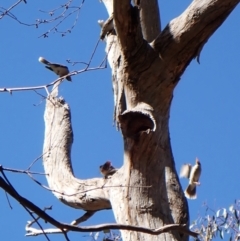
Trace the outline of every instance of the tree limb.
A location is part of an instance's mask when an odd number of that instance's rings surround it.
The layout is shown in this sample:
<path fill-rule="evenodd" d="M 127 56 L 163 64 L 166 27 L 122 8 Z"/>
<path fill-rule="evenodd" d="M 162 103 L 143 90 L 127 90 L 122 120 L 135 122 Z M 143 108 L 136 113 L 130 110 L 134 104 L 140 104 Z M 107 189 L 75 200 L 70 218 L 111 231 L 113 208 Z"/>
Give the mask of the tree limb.
<path fill-rule="evenodd" d="M 169 69 L 169 72 L 173 71 L 173 73 L 176 77 L 176 81 L 178 79 L 192 59 L 199 56 L 204 45 L 212 34 L 218 29 L 233 10 L 239 2 L 239 0 L 194 0 L 186 10 L 181 15 L 170 22 L 156 39 L 151 44 L 154 49 L 158 51 L 160 56 L 163 61 L 165 66 L 174 66 L 174 70 Z"/>
<path fill-rule="evenodd" d="M 130 0 L 123 0 L 119 1 L 117 0 L 113 0 L 113 13 L 115 29 L 117 33 L 118 39 L 123 53 L 126 58 L 130 57 L 132 54 L 137 52 L 143 43 L 143 39 L 140 22 L 139 15 L 139 11 L 137 7 L 132 7 L 131 2 Z"/>
<path fill-rule="evenodd" d="M 111 229 L 116 230 L 118 229 L 127 230 L 146 233 L 154 235 L 159 235 L 159 234 L 171 231 L 176 230 L 194 237 L 198 237 L 198 233 L 188 230 L 185 225 L 176 224 L 172 224 L 166 225 L 157 229 L 151 229 L 143 227 L 138 227 L 130 225 L 116 224 L 105 224 L 90 226 L 77 227 L 77 226 L 62 223 L 56 220 L 42 210 L 37 206 L 27 199 L 23 197 L 14 189 L 8 184 L 6 182 L 1 176 L 0 178 L 0 187 L 4 189 L 7 192 L 23 206 L 33 211 L 40 217 L 58 228 L 62 230 L 68 231 L 83 232 L 92 232 L 101 231 L 105 229 Z"/>
<path fill-rule="evenodd" d="M 90 211 L 95 211 L 105 209 L 111 209 L 111 205 L 107 195 L 102 188 L 105 183 L 105 180 L 101 178 L 95 178 L 83 180 L 76 178 L 73 173 L 71 159 L 71 148 L 73 141 L 73 132 L 71 124 L 71 113 L 68 104 L 61 98 L 56 98 L 57 93 L 56 94 L 52 93 L 46 101 L 46 107 L 44 116 L 45 124 L 45 130 L 43 163 L 46 175 L 49 186 L 53 193 L 61 202 L 74 208 Z M 57 92 L 57 86 L 55 86 L 53 90 Z"/>
<path fill-rule="evenodd" d="M 140 20 L 143 37 L 147 42 L 152 42 L 159 34 L 161 30 L 161 26 L 159 9 L 158 2 L 157 0 L 134 0 L 135 5 L 138 7 L 140 15 Z"/>

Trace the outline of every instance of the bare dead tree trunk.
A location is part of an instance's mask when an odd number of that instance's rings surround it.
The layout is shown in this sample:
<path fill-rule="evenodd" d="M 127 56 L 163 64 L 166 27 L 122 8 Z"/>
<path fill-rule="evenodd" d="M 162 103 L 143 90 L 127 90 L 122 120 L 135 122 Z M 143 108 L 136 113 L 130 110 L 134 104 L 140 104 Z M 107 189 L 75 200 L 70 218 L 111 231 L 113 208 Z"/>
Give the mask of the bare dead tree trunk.
<path fill-rule="evenodd" d="M 84 180 L 75 178 L 72 171 L 70 153 L 73 139 L 71 126 L 70 111 L 67 104 L 53 93 L 47 101 L 45 116 L 44 168 L 48 174 L 48 182 L 54 194 L 63 202 L 73 207 L 88 210 L 100 210 L 112 207 L 117 223 L 128 224 L 150 228 L 158 228 L 166 224 L 189 224 L 188 206 L 182 190 L 176 170 L 170 143 L 169 126 L 169 113 L 174 89 L 184 71 L 193 58 L 198 57 L 204 45 L 208 39 L 223 22 L 240 1 L 238 0 L 194 0 L 181 16 L 171 21 L 161 33 L 157 0 L 136 0 L 134 8 L 129 0 L 103 0 L 109 15 L 113 15 L 113 22 L 115 31 L 111 31 L 106 38 L 106 49 L 112 73 L 115 109 L 115 118 L 117 126 L 121 129 L 124 140 L 124 162 L 122 168 L 110 179 L 104 180 L 99 178 Z M 123 240 L 185 240 L 189 238 L 176 231 L 154 236 L 148 234 L 128 231 L 121 231 Z M 152 18 L 148 16 L 152 13 Z"/>
<path fill-rule="evenodd" d="M 215 0 L 194 0 L 183 14 L 169 23 L 160 34 L 160 22 L 157 1 L 134 0 L 136 7 L 131 6 L 131 0 L 103 0 L 109 14 L 113 14 L 113 21 L 116 34 L 109 34 L 106 39 L 107 45 L 106 52 L 109 52 L 109 62 L 111 66 L 115 100 L 115 116 L 117 124 L 123 133 L 124 143 L 124 164 L 120 171 L 114 175 L 110 181 L 111 185 L 127 186 L 127 188 L 109 189 L 109 195 L 116 221 L 122 223 L 153 228 L 173 223 L 188 224 L 189 218 L 187 202 L 183 194 L 175 166 L 170 143 L 169 126 L 169 117 L 170 107 L 173 95 L 173 91 L 185 69 L 193 58 L 199 57 L 202 48 L 208 39 L 223 22 L 240 0 L 219 1 Z M 122 231 L 123 240 L 187 240 L 181 233 L 174 232 L 154 237 L 146 234 Z"/>

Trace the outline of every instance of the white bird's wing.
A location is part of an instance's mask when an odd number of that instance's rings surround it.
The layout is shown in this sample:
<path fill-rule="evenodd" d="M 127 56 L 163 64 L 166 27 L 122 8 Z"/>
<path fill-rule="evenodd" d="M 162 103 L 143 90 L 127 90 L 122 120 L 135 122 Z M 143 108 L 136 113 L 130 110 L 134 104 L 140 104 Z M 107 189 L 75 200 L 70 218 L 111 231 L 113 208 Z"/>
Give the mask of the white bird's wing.
<path fill-rule="evenodd" d="M 186 164 L 182 165 L 180 172 L 180 177 L 190 178 L 188 177 L 190 177 L 191 169 L 192 168 L 191 164 Z"/>

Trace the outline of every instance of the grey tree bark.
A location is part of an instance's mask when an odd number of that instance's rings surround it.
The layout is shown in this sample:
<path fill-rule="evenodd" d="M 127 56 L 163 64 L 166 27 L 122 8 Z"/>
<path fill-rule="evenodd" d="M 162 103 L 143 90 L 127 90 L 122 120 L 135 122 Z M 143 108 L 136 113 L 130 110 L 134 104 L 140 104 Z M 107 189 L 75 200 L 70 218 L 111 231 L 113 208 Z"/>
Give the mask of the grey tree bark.
<path fill-rule="evenodd" d="M 209 38 L 224 21 L 237 5 L 240 0 L 194 0 L 180 16 L 172 20 L 161 32 L 160 27 L 159 10 L 157 0 L 136 0 L 133 7 L 130 0 L 103 0 L 109 15 L 113 17 L 113 23 L 115 31 L 111 31 L 106 37 L 106 50 L 112 73 L 115 109 L 115 120 L 122 133 L 124 141 L 124 162 L 120 170 L 109 179 L 105 180 L 97 178 L 86 180 L 80 180 L 74 177 L 71 165 L 71 147 L 73 140 L 69 106 L 62 100 L 57 98 L 57 93 L 52 93 L 47 102 L 45 116 L 46 127 L 44 149 L 44 167 L 46 171 L 49 185 L 55 195 L 63 202 L 75 208 L 80 208 L 86 210 L 98 210 L 112 208 L 116 219 L 117 223 L 148 227 L 153 229 L 158 228 L 166 224 L 188 224 L 189 219 L 188 206 L 182 190 L 176 170 L 171 148 L 169 130 L 169 114 L 174 88 L 179 81 L 182 74 L 192 59 L 199 58 L 201 50 Z M 123 240 L 185 240 L 189 238 L 176 231 L 154 236 L 148 234 L 126 231 L 121 231 Z M 111 186 L 118 186 L 112 189 Z"/>

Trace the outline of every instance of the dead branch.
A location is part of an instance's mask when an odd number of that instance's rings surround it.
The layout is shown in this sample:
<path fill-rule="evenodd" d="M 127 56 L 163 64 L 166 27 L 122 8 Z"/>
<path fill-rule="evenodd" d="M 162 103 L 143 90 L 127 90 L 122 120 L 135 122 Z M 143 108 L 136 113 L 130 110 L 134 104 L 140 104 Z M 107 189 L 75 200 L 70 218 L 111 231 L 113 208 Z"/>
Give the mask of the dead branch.
<path fill-rule="evenodd" d="M 19 4 L 22 2 L 26 2 L 25 3 L 27 2 L 24 0 L 19 0 L 11 6 L 7 9 L 6 9 L 2 7 L 0 7 L 0 9 L 4 9 L 2 10 L 0 10 L 1 15 L 0 16 L 0 21 L 4 16 L 9 15 L 10 11 L 14 8 Z"/>
<path fill-rule="evenodd" d="M 201 52 L 205 44 L 212 35 L 223 23 L 236 6 L 239 4 L 239 0 L 194 0 L 184 12 L 179 16 L 171 21 L 159 35 L 150 45 L 160 54 L 164 66 L 168 66 L 168 71 L 174 74 L 172 79 L 177 82 L 184 71 L 193 58 L 199 58 Z"/>
<path fill-rule="evenodd" d="M 86 67 L 83 69 L 75 71 L 70 72 L 68 75 L 58 78 L 52 82 L 48 84 L 37 86 L 22 87 L 18 87 L 8 88 L 9 87 L 0 88 L 0 92 L 7 92 L 11 94 L 13 93 L 11 92 L 22 91 L 33 91 L 37 90 L 42 89 L 46 90 L 47 94 L 49 95 L 48 87 L 54 86 L 55 84 L 60 83 L 64 79 L 69 76 L 77 75 L 88 71 L 92 71 L 101 69 L 105 69 L 107 68 L 107 64 L 103 65 L 103 63 L 107 63 L 106 62 L 107 55 L 105 56 L 99 65 L 100 66 L 94 67 L 90 67 L 90 65 L 91 63 L 97 48 L 99 43 L 99 39 L 96 45 L 88 63 L 86 63 Z"/>
<path fill-rule="evenodd" d="M 51 16 L 51 18 L 47 19 L 41 19 L 39 18 L 35 20 L 35 23 L 27 23 L 22 21 L 14 14 L 11 11 L 15 8 L 22 2 L 27 3 L 26 0 L 18 0 L 18 1 L 8 8 L 0 7 L 0 20 L 5 16 L 7 16 L 11 18 L 15 21 L 22 25 L 29 26 L 29 27 L 33 26 L 37 28 L 40 26 L 38 25 L 56 23 L 55 25 L 45 32 L 38 37 L 48 37 L 50 33 L 58 33 L 62 35 L 60 36 L 64 36 L 72 31 L 76 25 L 79 19 L 80 11 L 85 1 L 86 0 L 82 0 L 82 2 L 77 6 L 73 6 L 73 0 L 68 0 L 66 3 L 59 6 L 54 9 L 48 11 L 40 10 L 38 10 L 42 13 L 47 14 Z M 72 16 L 74 16 L 75 14 L 74 20 L 72 24 L 68 29 L 60 31 L 59 28 L 63 22 L 64 22 Z"/>
<path fill-rule="evenodd" d="M 46 11 L 40 10 L 41 12 L 49 14 L 51 17 L 52 18 L 41 20 L 42 19 L 37 19 L 37 24 L 46 24 L 58 21 L 53 27 L 38 37 L 48 37 L 48 36 L 51 32 L 56 33 L 60 33 L 62 37 L 63 36 L 64 36 L 72 31 L 78 21 L 80 13 L 80 11 L 85 1 L 86 0 L 82 0 L 82 1 L 79 6 L 71 6 L 71 5 L 73 1 L 71 0 L 69 0 L 64 4 L 52 10 Z M 60 31 L 58 28 L 63 22 L 73 14 L 75 14 L 75 19 L 71 27 L 64 31 Z M 56 14 L 58 10 L 62 10 L 62 12 L 58 14 L 57 15 L 56 17 L 52 17 L 52 16 Z M 69 10 L 73 10 L 71 11 L 69 13 Z"/>
<path fill-rule="evenodd" d="M 37 206 L 27 199 L 23 197 L 11 186 L 1 177 L 0 178 L 0 187 L 6 191 L 8 193 L 22 205 L 22 206 L 27 208 L 31 210 L 44 220 L 50 223 L 59 229 L 63 232 L 67 231 L 84 232 L 92 232 L 101 231 L 106 229 L 110 229 L 117 230 L 119 229 L 146 233 L 154 235 L 159 235 L 159 234 L 171 231 L 176 230 L 194 237 L 198 237 L 198 233 L 190 231 L 190 230 L 186 228 L 186 225 L 174 224 L 169 224 L 164 226 L 157 229 L 151 229 L 143 227 L 138 227 L 130 225 L 116 224 L 104 224 L 91 226 L 79 227 L 59 222 L 46 213 Z M 42 231 L 43 235 L 45 231 Z"/>
<path fill-rule="evenodd" d="M 32 221 L 28 221 L 26 226 L 25 229 L 27 232 L 28 233 L 24 236 L 33 236 L 42 235 L 43 233 L 43 231 L 32 227 L 31 226 L 41 217 L 37 216 L 39 217 Z M 71 222 L 72 223 L 70 224 L 75 226 L 85 221 L 86 221 L 95 214 L 95 211 L 87 211 L 86 213 L 79 218 Z M 62 233 L 62 231 L 61 229 L 49 228 L 48 229 L 44 229 L 44 232 L 46 234 L 51 234 Z M 66 232 L 68 231 L 70 230 L 66 230 Z"/>
<path fill-rule="evenodd" d="M 1 166 L 2 170 L 12 172 L 18 173 L 29 174 L 46 175 L 48 175 L 46 173 L 34 172 L 26 170 L 17 169 L 11 168 L 2 167 Z"/>

